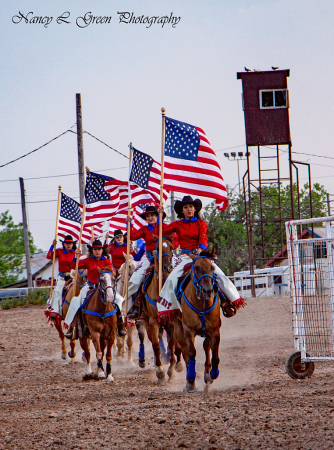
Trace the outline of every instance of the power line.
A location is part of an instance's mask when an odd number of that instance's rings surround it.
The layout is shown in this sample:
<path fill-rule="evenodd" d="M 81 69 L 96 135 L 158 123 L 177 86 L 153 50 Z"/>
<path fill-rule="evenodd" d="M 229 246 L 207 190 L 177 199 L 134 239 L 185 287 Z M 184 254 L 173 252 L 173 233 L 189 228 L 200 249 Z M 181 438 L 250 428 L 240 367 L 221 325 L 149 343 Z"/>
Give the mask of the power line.
<path fill-rule="evenodd" d="M 109 148 L 113 150 L 124 157 L 128 159 L 130 158 L 119 151 L 110 146 L 99 139 L 88 132 L 86 131 L 83 132 L 89 135 L 95 139 Z"/>

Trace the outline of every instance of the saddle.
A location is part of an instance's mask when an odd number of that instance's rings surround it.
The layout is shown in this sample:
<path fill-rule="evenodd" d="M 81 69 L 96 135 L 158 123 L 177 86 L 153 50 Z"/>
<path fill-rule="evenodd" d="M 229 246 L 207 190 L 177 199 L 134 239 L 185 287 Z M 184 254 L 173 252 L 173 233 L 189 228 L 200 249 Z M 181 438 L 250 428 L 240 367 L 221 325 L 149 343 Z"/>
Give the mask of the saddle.
<path fill-rule="evenodd" d="M 214 285 L 214 291 L 216 295 L 218 291 L 221 308 L 224 316 L 228 318 L 232 317 L 236 314 L 237 310 L 233 304 L 223 293 L 216 283 Z M 187 263 L 184 267 L 184 271 L 181 277 L 179 278 L 177 286 L 177 298 L 180 303 L 182 294 L 181 287 L 184 292 L 191 279 L 191 269 L 192 263 Z"/>
<path fill-rule="evenodd" d="M 78 337 L 82 339 L 85 334 L 88 338 L 91 338 L 88 326 L 87 325 L 85 319 L 85 311 L 84 313 L 86 299 L 90 297 L 96 289 L 97 288 L 90 288 L 87 292 L 86 298 L 85 301 L 82 306 L 84 307 L 79 309 L 78 319 L 77 323 Z"/>

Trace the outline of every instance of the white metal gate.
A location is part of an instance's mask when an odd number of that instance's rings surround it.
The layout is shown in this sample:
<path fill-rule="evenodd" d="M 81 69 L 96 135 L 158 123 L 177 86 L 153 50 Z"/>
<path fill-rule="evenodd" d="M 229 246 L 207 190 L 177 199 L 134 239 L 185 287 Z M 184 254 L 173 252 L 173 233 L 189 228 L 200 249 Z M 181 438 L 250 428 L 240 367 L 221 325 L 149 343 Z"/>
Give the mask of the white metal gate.
<path fill-rule="evenodd" d="M 334 360 L 334 239 L 331 235 L 330 221 L 334 221 L 334 216 L 330 217 L 291 221 L 286 223 L 287 244 L 290 270 L 290 288 L 292 300 L 293 328 L 295 350 L 301 352 L 301 362 L 312 361 L 325 361 Z M 326 238 L 300 239 L 297 235 L 297 225 L 309 224 L 325 222 Z"/>

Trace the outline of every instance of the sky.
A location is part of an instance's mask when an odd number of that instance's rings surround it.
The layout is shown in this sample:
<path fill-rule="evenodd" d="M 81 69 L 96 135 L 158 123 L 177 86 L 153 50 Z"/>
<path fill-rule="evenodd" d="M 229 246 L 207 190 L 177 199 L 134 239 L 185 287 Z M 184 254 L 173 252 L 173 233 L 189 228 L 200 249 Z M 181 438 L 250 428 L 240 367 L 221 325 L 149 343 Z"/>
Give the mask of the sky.
<path fill-rule="evenodd" d="M 224 152 L 245 151 L 245 130 L 241 99 L 242 85 L 235 75 L 246 67 L 252 70 L 271 70 L 271 66 L 289 70 L 290 130 L 295 160 L 311 163 L 312 182 L 323 185 L 334 201 L 333 103 L 331 99 L 333 71 L 334 2 L 319 0 L 224 0 L 142 1 L 80 0 L 73 1 L 2 0 L 0 20 L 0 166 L 51 142 L 32 154 L 0 168 L 0 214 L 8 209 L 16 224 L 22 220 L 19 177 L 24 178 L 29 228 L 38 247 L 47 251 L 55 234 L 58 186 L 69 196 L 78 200 L 79 191 L 76 135 L 66 130 L 76 131 L 76 93 L 81 93 L 83 129 L 110 146 L 105 145 L 84 133 L 84 162 L 91 170 L 125 180 L 128 173 L 128 159 L 109 148 L 109 146 L 128 156 L 130 141 L 138 149 L 161 161 L 161 107 L 166 107 L 166 116 L 202 127 L 217 155 L 225 182 L 232 189 L 238 189 L 237 163 L 224 157 Z M 167 16 L 182 17 L 176 25 L 146 24 L 120 22 L 120 12 L 141 16 Z M 82 28 L 84 14 L 111 17 L 110 23 L 92 23 Z M 54 18 L 46 27 L 41 23 L 26 23 L 20 13 L 29 20 L 34 16 Z M 251 170 L 256 170 L 258 160 L 251 154 Z M 239 161 L 240 175 L 246 170 L 246 161 Z M 307 172 L 300 169 L 301 182 L 307 182 Z"/>

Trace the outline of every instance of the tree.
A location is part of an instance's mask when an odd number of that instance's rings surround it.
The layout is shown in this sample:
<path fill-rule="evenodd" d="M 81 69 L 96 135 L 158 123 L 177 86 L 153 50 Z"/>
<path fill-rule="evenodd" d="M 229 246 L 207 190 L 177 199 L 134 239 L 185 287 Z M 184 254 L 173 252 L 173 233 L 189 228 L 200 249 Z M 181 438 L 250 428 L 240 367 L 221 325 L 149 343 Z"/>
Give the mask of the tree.
<path fill-rule="evenodd" d="M 23 269 L 19 267 L 22 262 L 22 258 L 25 253 L 23 223 L 15 224 L 11 215 L 7 212 L 0 214 L 0 287 L 18 281 L 19 275 Z M 37 249 L 33 242 L 33 238 L 29 232 L 30 253 L 34 254 Z"/>
<path fill-rule="evenodd" d="M 218 252 L 218 265 L 228 274 L 238 271 L 248 269 L 248 246 L 244 196 L 235 194 L 229 197 L 229 206 L 223 214 L 215 210 L 212 203 L 205 209 L 204 217 L 208 224 L 208 237 L 210 245 L 216 245 Z M 279 222 L 273 220 L 279 218 L 279 192 L 277 183 L 267 186 L 263 186 L 261 192 L 262 200 L 262 209 L 261 205 L 259 189 L 251 192 L 253 231 L 253 246 L 255 258 L 265 258 L 258 260 L 256 266 L 260 267 L 269 259 L 279 252 L 282 244 L 286 245 L 284 221 L 291 219 L 291 209 L 290 186 L 280 186 L 281 212 L 282 210 L 283 225 L 281 230 Z M 312 207 L 313 217 L 323 217 L 327 215 L 326 208 L 326 192 L 323 186 L 317 183 L 312 187 Z M 300 218 L 310 218 L 309 187 L 306 183 L 299 193 Z M 294 202 L 294 212 L 295 220 L 299 218 L 297 185 L 293 185 Z M 261 217 L 261 208 L 263 218 L 268 220 L 263 227 L 259 221 Z"/>

